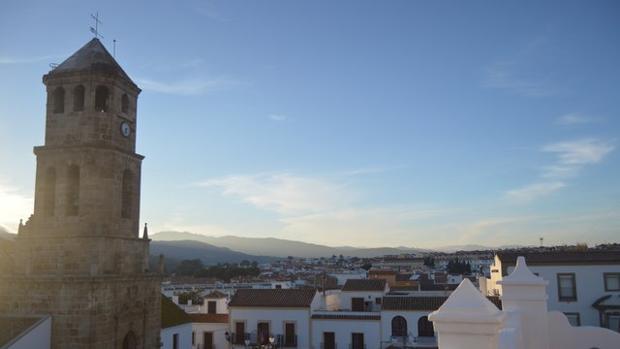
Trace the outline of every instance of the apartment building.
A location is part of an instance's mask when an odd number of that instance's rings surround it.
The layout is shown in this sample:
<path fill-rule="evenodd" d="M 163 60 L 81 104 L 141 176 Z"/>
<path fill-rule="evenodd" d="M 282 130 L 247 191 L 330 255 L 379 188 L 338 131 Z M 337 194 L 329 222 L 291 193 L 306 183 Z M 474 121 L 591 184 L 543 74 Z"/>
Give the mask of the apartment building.
<path fill-rule="evenodd" d="M 618 310 L 620 306 L 620 251 L 598 250 L 590 249 L 581 251 L 561 251 L 496 253 L 491 270 L 491 277 L 487 279 L 480 279 L 480 289 L 488 295 L 502 295 L 502 286 L 496 283 L 514 270 L 516 264 L 517 256 L 524 256 L 531 271 L 548 282 L 548 292 L 549 296 L 548 309 L 563 312 L 573 326 L 596 326 L 605 327 L 618 331 L 620 330 L 620 314 Z"/>

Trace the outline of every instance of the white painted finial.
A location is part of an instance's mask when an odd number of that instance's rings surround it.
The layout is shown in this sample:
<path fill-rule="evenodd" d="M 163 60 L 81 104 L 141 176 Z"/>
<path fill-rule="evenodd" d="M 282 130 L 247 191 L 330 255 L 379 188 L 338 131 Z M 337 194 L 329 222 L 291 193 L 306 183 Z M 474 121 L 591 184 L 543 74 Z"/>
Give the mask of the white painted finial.
<path fill-rule="evenodd" d="M 498 308 L 491 302 L 473 285 L 469 279 L 464 279 L 461 283 L 438 310 L 434 312 L 430 315 L 431 320 L 440 318 L 447 314 L 450 318 L 462 316 L 465 319 L 478 316 L 494 316 L 499 315 L 500 312 Z"/>
<path fill-rule="evenodd" d="M 505 285 L 513 284 L 526 285 L 546 285 L 548 281 L 546 281 L 540 277 L 533 274 L 526 264 L 526 259 L 522 256 L 518 256 L 515 269 L 513 270 L 511 274 L 503 278 L 503 280 L 499 281 L 498 280 L 498 284 Z"/>

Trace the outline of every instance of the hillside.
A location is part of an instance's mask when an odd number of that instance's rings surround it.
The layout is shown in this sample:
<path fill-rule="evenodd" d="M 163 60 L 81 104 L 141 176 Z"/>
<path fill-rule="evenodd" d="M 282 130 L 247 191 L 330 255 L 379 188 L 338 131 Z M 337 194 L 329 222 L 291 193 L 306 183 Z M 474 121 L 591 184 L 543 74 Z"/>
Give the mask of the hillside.
<path fill-rule="evenodd" d="M 165 257 L 167 267 L 168 266 L 184 259 L 201 259 L 205 265 L 221 263 L 237 263 L 244 260 L 262 262 L 267 262 L 275 260 L 277 258 L 266 256 L 259 256 L 233 251 L 227 248 L 218 247 L 203 242 L 183 240 L 178 241 L 152 241 L 150 245 L 150 250 L 151 256 L 158 256 L 162 253 Z"/>
<path fill-rule="evenodd" d="M 186 232 L 167 231 L 157 233 L 152 236 L 153 240 L 160 241 L 194 240 L 248 254 L 255 255 L 282 257 L 292 256 L 299 257 L 330 257 L 333 255 L 357 256 L 355 257 L 366 258 L 380 256 L 389 254 L 412 253 L 420 253 L 428 250 L 401 247 L 395 248 L 388 247 L 370 248 L 359 248 L 347 246 L 338 247 L 334 247 L 291 240 L 272 238 L 254 238 L 231 236 L 214 237 Z"/>

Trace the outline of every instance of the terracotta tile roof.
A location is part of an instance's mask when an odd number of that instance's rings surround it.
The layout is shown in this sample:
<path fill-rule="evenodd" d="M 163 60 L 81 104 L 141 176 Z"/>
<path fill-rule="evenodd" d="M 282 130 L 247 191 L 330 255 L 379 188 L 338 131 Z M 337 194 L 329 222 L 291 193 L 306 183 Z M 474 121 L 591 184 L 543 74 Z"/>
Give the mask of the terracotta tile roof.
<path fill-rule="evenodd" d="M 383 269 L 372 269 L 367 273 L 377 275 L 395 275 L 396 273 L 396 271 Z"/>
<path fill-rule="evenodd" d="M 348 279 L 342 289 L 342 291 L 384 291 L 386 286 L 386 279 Z"/>
<path fill-rule="evenodd" d="M 595 264 L 620 264 L 620 251 L 598 250 L 588 250 L 586 251 L 559 251 L 537 252 L 498 252 L 497 255 L 502 263 L 502 268 L 505 265 L 515 265 L 518 256 L 524 256 L 528 265 L 572 265 Z"/>
<path fill-rule="evenodd" d="M 389 296 L 383 298 L 382 305 L 382 310 L 418 311 L 432 311 L 436 310 L 446 301 L 448 297 L 438 296 L 424 297 L 426 296 Z M 487 298 L 501 310 L 501 302 L 499 297 L 487 297 Z"/>
<path fill-rule="evenodd" d="M 310 307 L 316 293 L 316 289 L 239 289 L 232 298 L 229 304 L 229 307 L 242 307 L 246 306 L 251 307 L 299 307 L 303 308 Z"/>
<path fill-rule="evenodd" d="M 191 322 L 191 320 L 188 315 L 185 311 L 178 307 L 176 304 L 166 297 L 162 295 L 161 300 L 161 328 L 167 328 Z"/>
<path fill-rule="evenodd" d="M 390 292 L 402 292 L 417 291 L 419 290 L 417 285 L 415 284 L 411 284 L 413 285 L 399 285 L 391 286 L 390 288 Z"/>
<path fill-rule="evenodd" d="M 404 273 L 406 274 L 397 274 L 396 277 L 396 281 L 409 281 L 413 274 L 409 273 Z"/>
<path fill-rule="evenodd" d="M 229 318 L 229 314 L 215 314 L 195 313 L 190 313 L 192 314 L 188 314 L 191 320 L 191 322 L 196 323 L 228 323 Z"/>
<path fill-rule="evenodd" d="M 381 320 L 381 315 L 364 315 L 344 314 L 340 314 L 336 313 L 334 314 L 313 314 L 311 319 L 322 320 L 320 319 L 331 320 Z"/>

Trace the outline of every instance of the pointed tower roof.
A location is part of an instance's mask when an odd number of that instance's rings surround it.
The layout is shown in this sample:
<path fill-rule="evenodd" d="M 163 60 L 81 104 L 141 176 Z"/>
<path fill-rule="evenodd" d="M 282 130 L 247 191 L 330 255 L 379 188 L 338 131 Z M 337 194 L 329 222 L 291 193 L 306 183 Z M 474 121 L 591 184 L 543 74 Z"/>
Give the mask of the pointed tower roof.
<path fill-rule="evenodd" d="M 135 84 L 106 49 L 99 39 L 95 37 L 59 65 L 47 75 L 52 76 L 59 74 L 73 72 L 104 72 L 117 74 L 135 85 Z"/>

